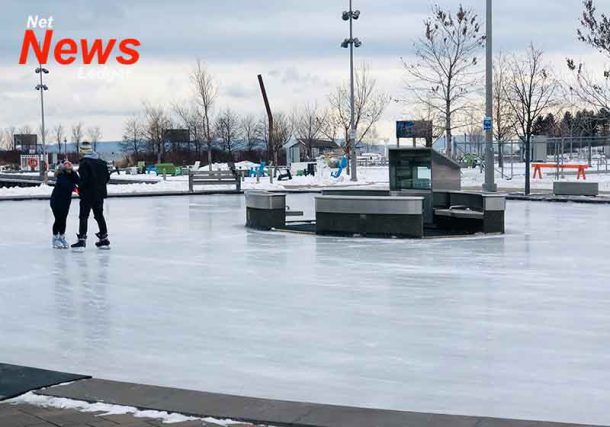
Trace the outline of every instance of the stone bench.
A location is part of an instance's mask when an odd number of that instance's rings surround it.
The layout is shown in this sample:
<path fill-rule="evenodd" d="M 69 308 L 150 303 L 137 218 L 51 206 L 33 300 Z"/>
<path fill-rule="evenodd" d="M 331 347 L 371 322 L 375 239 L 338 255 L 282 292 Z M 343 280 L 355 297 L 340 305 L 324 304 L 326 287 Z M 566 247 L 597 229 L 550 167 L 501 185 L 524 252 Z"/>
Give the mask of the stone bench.
<path fill-rule="evenodd" d="M 553 184 L 553 194 L 557 196 L 599 196 L 599 184 L 592 182 L 582 182 L 560 181 L 554 181 Z"/>
<path fill-rule="evenodd" d="M 263 230 L 269 230 L 284 227 L 286 223 L 286 194 L 278 193 L 272 193 L 265 191 L 251 190 L 246 192 L 245 196 L 246 202 L 246 223 L 247 227 Z"/>
<path fill-rule="evenodd" d="M 424 234 L 423 207 L 423 197 L 358 196 L 352 195 L 345 196 L 329 195 L 323 195 L 315 198 L 316 223 L 316 234 L 341 235 L 388 236 L 419 238 L 423 238 Z"/>
<path fill-rule="evenodd" d="M 234 175 L 232 171 L 228 170 L 221 171 L 191 171 L 189 174 L 189 191 L 193 192 L 195 186 L 216 185 L 236 185 L 236 191 L 241 191 L 241 179 L 238 175 Z"/>
<path fill-rule="evenodd" d="M 437 227 L 444 229 L 460 231 L 471 233 L 504 233 L 505 229 L 504 222 L 505 208 L 506 204 L 504 195 L 485 193 L 480 193 L 457 191 L 449 191 L 445 192 L 433 192 L 434 222 Z"/>

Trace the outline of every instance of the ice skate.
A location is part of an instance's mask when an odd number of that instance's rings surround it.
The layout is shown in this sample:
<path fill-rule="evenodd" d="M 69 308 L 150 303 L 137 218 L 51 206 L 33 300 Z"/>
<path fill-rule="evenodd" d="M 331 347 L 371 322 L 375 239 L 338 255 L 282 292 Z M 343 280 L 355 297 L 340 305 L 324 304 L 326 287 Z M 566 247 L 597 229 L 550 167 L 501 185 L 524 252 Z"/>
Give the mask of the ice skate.
<path fill-rule="evenodd" d="M 96 233 L 97 238 L 98 236 L 99 241 L 95 243 L 96 247 L 103 250 L 109 250 L 110 248 L 110 242 L 108 239 L 108 235 L 106 234 Z"/>
<path fill-rule="evenodd" d="M 72 250 L 79 252 L 81 252 L 85 250 L 86 246 L 86 236 L 81 237 L 77 235 L 78 239 L 78 240 L 75 244 L 71 245 Z"/>
<path fill-rule="evenodd" d="M 63 245 L 60 240 L 60 236 L 61 235 L 57 234 L 53 236 L 52 241 L 52 247 L 55 249 L 63 249 Z"/>
<path fill-rule="evenodd" d="M 61 248 L 64 249 L 69 249 L 70 245 L 68 243 L 65 238 L 65 234 L 61 234 L 60 236 L 59 234 L 59 243 L 61 244 Z"/>

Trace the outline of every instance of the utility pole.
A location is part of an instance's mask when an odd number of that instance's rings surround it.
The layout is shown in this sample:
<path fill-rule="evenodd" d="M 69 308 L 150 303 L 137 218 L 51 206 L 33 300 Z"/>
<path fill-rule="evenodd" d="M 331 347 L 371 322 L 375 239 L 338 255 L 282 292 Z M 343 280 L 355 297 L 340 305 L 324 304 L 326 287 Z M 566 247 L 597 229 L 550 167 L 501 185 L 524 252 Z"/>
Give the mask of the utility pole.
<path fill-rule="evenodd" d="M 39 74 L 40 82 L 35 89 L 40 91 L 41 113 L 41 132 L 43 151 L 43 160 L 40 165 L 41 169 L 41 174 L 44 185 L 48 182 L 47 166 L 47 159 L 45 129 L 44 104 L 44 91 L 48 90 L 47 86 L 43 84 L 43 74 L 48 74 L 49 72 L 47 69 L 42 67 L 40 64 L 39 67 L 35 69 L 35 73 Z"/>
<path fill-rule="evenodd" d="M 358 38 L 353 38 L 353 20 L 358 20 L 361 11 L 352 9 L 352 0 L 349 0 L 349 11 L 344 11 L 342 17 L 343 21 L 349 21 L 349 38 L 344 40 L 341 45 L 341 47 L 350 49 L 350 107 L 351 113 L 349 135 L 348 135 L 350 150 L 350 157 L 351 163 L 350 167 L 351 171 L 351 181 L 357 181 L 357 159 L 356 152 L 357 130 L 355 124 L 354 77 L 354 65 L 353 61 L 354 53 L 354 47 L 359 48 L 362 44 Z"/>
<path fill-rule="evenodd" d="M 486 134 L 485 165 L 485 182 L 483 186 L 483 192 L 497 192 L 497 187 L 494 181 L 495 167 L 494 163 L 493 132 L 493 57 L 492 34 L 492 0 L 486 0 L 486 116 L 484 125 Z"/>

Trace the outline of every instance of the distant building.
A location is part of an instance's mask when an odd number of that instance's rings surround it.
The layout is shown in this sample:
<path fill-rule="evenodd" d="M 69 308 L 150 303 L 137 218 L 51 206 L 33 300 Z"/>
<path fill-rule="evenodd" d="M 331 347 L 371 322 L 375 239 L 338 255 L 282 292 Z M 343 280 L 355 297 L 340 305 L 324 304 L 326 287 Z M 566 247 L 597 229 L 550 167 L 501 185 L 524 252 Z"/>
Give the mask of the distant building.
<path fill-rule="evenodd" d="M 287 163 L 289 164 L 308 160 L 312 160 L 320 156 L 330 152 L 334 152 L 341 147 L 335 142 L 330 140 L 316 139 L 311 141 L 311 143 L 303 139 L 297 138 L 292 138 L 289 142 L 285 144 L 283 148 L 286 150 Z M 311 146 L 311 157 L 308 156 L 309 146 Z"/>

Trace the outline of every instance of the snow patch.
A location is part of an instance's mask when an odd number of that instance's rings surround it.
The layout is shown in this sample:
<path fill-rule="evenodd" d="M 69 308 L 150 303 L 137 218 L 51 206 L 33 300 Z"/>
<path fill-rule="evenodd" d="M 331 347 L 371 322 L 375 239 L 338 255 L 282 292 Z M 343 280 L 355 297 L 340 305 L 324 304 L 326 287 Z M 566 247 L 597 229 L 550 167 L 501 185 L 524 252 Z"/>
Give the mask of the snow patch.
<path fill-rule="evenodd" d="M 183 415 L 178 413 L 169 413 L 165 411 L 147 410 L 140 410 L 134 407 L 109 404 L 99 402 L 95 403 L 89 403 L 84 401 L 55 397 L 38 395 L 32 392 L 28 392 L 16 398 L 6 401 L 10 404 L 29 404 L 35 406 L 77 410 L 83 412 L 101 412 L 96 416 L 123 415 L 131 415 L 137 418 L 145 418 L 158 419 L 167 424 L 179 423 L 189 421 L 201 421 L 216 424 L 222 426 L 229 426 L 242 423 L 226 419 L 217 419 L 210 417 L 201 418 Z"/>

